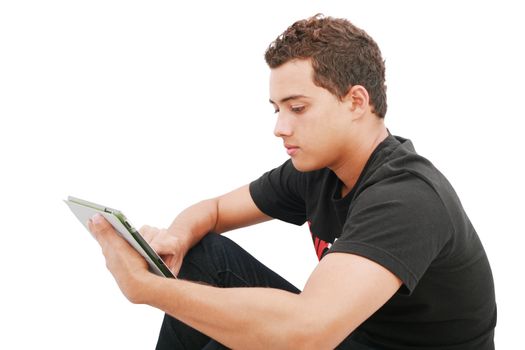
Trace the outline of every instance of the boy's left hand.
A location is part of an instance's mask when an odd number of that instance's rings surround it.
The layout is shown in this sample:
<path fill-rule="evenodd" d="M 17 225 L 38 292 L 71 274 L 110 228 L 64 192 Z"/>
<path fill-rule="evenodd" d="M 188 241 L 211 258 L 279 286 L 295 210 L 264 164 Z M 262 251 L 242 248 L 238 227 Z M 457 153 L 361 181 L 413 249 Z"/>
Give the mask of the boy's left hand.
<path fill-rule="evenodd" d="M 123 294 L 133 303 L 143 303 L 145 294 L 144 291 L 145 281 L 153 275 L 148 270 L 148 265 L 144 258 L 137 252 L 119 235 L 108 221 L 101 214 L 96 214 L 89 220 L 88 227 L 100 245 L 106 260 L 106 265 L 109 271 L 111 272 Z"/>

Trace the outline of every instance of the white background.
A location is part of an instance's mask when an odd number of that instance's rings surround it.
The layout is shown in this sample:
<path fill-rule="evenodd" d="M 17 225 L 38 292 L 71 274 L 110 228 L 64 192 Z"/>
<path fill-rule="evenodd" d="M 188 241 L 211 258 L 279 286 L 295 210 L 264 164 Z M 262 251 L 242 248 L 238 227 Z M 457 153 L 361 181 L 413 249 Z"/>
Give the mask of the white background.
<path fill-rule="evenodd" d="M 70 194 L 122 209 L 136 226 L 147 224 L 166 227 L 180 210 L 199 200 L 224 193 L 250 181 L 287 159 L 281 142 L 272 135 L 275 117 L 268 101 L 268 72 L 262 55 L 270 42 L 294 21 L 320 12 L 350 19 L 376 39 L 386 60 L 389 106 L 386 121 L 392 133 L 412 139 L 418 151 L 432 160 L 454 185 L 487 250 L 495 277 L 499 317 L 496 341 L 499 349 L 513 349 L 522 337 L 525 286 L 523 281 L 524 187 L 522 128 L 525 63 L 523 12 L 510 1 L 468 2 L 440 1 L 429 2 L 281 1 L 248 2 L 96 1 L 0 1 L 0 222 L 1 228 L 0 349 L 153 349 L 163 314 L 158 310 L 126 302 L 106 268 L 97 244 L 71 214 L 62 200 Z M 227 234 L 301 288 L 317 262 L 307 228 L 274 222 Z"/>

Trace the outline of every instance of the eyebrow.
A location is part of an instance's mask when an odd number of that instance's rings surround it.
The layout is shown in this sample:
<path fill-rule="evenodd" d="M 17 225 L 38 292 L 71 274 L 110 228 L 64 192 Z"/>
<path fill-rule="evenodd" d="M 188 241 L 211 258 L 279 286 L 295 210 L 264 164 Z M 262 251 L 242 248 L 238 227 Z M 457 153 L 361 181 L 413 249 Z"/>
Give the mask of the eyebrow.
<path fill-rule="evenodd" d="M 291 95 L 284 98 L 279 101 L 280 103 L 284 103 L 290 100 L 292 100 L 302 98 L 308 98 L 307 96 L 303 95 Z M 276 104 L 273 100 L 269 99 L 269 101 L 270 103 L 275 105 Z"/>

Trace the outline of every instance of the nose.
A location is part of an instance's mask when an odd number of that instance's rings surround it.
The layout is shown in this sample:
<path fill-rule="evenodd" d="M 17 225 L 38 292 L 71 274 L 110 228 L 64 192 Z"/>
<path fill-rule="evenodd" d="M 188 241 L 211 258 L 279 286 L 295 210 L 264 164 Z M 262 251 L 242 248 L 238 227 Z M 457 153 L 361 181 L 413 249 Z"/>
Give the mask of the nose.
<path fill-rule="evenodd" d="M 274 129 L 274 135 L 277 137 L 287 137 L 292 135 L 293 133 L 290 118 L 287 118 L 283 113 L 279 112 L 278 115 L 276 123 Z"/>

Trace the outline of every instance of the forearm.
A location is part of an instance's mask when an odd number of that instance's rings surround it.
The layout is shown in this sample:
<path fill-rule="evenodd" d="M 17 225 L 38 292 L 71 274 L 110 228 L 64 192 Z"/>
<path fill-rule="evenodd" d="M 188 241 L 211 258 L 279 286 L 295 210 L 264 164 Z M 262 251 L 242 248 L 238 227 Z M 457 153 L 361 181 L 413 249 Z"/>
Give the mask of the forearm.
<path fill-rule="evenodd" d="M 309 335 L 315 335 L 315 320 L 309 320 L 309 310 L 303 303 L 301 296 L 281 290 L 266 288 L 217 288 L 185 281 L 158 278 L 154 276 L 155 281 L 149 284 L 145 302 L 163 311 L 231 348 L 267 349 L 310 348 L 305 342 Z"/>
<path fill-rule="evenodd" d="M 231 192 L 219 197 L 200 202 L 188 208 L 179 214 L 167 230 L 180 238 L 186 251 L 192 247 L 204 237 L 210 231 L 221 233 L 243 227 L 269 220 L 271 218 L 259 210 L 251 197 L 249 190 L 249 185 L 245 185 Z"/>
<path fill-rule="evenodd" d="M 217 199 L 208 199 L 195 204 L 182 211 L 174 220 L 168 229 L 168 232 L 174 233 L 183 242 L 185 253 L 203 238 L 208 233 L 215 230 L 215 228 L 217 221 Z"/>

